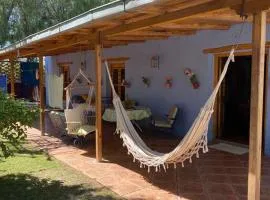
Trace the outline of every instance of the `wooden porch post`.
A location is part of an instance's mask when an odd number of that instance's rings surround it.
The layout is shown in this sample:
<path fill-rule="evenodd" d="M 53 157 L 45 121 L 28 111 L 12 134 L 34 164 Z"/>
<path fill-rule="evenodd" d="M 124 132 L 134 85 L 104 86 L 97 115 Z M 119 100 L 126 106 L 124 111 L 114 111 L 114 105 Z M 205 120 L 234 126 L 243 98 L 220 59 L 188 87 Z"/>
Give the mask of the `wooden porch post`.
<path fill-rule="evenodd" d="M 265 52 L 266 30 L 266 11 L 260 11 L 252 15 L 254 16 L 253 25 L 252 62 L 252 67 L 251 90 L 251 99 L 250 122 L 250 133 L 249 156 L 249 160 L 248 183 L 248 200 L 260 200 L 260 190 L 261 168 L 261 162 L 262 140 L 263 112 L 264 85 Z"/>
<path fill-rule="evenodd" d="M 15 63 L 14 59 L 10 58 L 12 59 L 8 59 L 10 60 L 10 78 L 11 92 L 11 96 L 14 97 L 15 97 Z"/>
<path fill-rule="evenodd" d="M 43 136 L 45 132 L 45 107 L 44 90 L 44 83 L 43 76 L 44 78 L 43 61 L 43 56 L 39 56 L 39 81 L 40 103 L 40 127 L 41 135 Z"/>
<path fill-rule="evenodd" d="M 98 162 L 102 161 L 102 64 L 101 51 L 102 39 L 101 34 L 102 33 L 98 32 L 97 37 L 97 39 L 95 47 L 96 67 L 96 159 Z"/>

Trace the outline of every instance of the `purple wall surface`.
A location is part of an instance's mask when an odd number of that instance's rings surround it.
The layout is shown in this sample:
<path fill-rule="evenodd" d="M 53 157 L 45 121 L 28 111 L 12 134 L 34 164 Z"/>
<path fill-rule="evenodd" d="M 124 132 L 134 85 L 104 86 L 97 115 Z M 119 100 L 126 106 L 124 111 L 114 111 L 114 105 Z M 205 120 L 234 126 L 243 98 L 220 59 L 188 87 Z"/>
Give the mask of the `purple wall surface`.
<path fill-rule="evenodd" d="M 202 49 L 217 47 L 234 44 L 236 35 L 240 30 L 240 26 L 237 25 L 226 31 L 202 31 L 193 36 L 174 37 L 167 40 L 155 41 L 149 41 L 144 43 L 125 46 L 116 47 L 104 50 L 104 57 L 130 57 L 126 64 L 126 80 L 131 81 L 131 87 L 126 90 L 128 98 L 134 99 L 141 105 L 150 107 L 152 111 L 153 115 L 164 115 L 173 104 L 179 105 L 180 113 L 175 124 L 174 134 L 184 136 L 189 129 L 193 121 L 211 93 L 213 88 L 213 64 L 214 56 L 210 54 L 204 54 Z M 78 53 L 72 54 L 62 55 L 55 57 L 47 57 L 46 62 L 46 66 L 47 70 L 53 73 L 54 65 L 55 60 L 62 61 L 73 61 L 74 66 L 72 66 L 74 73 L 78 70 L 81 55 Z M 270 155 L 270 91 L 267 94 L 267 100 L 266 104 L 267 108 L 265 132 L 265 152 Z M 87 72 L 92 79 L 95 80 L 95 70 L 93 52 L 84 53 L 87 63 Z M 193 89 L 191 83 L 184 73 L 185 68 L 190 68 L 197 76 L 201 86 L 197 90 Z M 239 43 L 251 43 L 251 25 L 246 25 Z M 105 68 L 103 68 L 103 96 L 109 96 L 111 92 L 105 72 Z M 160 69 L 151 68 L 151 57 L 155 55 L 160 55 Z M 169 75 L 173 78 L 173 85 L 170 90 L 164 86 L 165 80 Z M 149 88 L 145 87 L 141 79 L 142 75 L 151 79 L 151 84 Z M 209 140 L 213 138 L 212 124 L 209 125 Z M 267 39 L 270 40 L 270 27 L 267 28 Z M 270 90 L 270 77 L 267 84 L 267 91 Z M 270 76 L 270 69 L 268 75 Z"/>

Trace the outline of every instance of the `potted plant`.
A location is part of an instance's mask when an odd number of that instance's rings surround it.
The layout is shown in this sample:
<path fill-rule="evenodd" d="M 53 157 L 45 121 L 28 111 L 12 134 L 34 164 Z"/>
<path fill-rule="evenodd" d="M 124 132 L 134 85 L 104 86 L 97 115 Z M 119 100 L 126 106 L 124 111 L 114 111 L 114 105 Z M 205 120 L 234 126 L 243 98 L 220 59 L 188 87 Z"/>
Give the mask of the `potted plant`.
<path fill-rule="evenodd" d="M 192 71 L 191 69 L 187 68 L 186 68 L 184 72 L 186 76 L 190 79 L 190 81 L 194 89 L 198 89 L 200 86 L 200 85 L 196 76 Z"/>
<path fill-rule="evenodd" d="M 146 77 L 143 76 L 142 79 L 143 84 L 144 82 L 145 87 L 148 87 L 146 88 L 150 87 L 150 79 Z"/>

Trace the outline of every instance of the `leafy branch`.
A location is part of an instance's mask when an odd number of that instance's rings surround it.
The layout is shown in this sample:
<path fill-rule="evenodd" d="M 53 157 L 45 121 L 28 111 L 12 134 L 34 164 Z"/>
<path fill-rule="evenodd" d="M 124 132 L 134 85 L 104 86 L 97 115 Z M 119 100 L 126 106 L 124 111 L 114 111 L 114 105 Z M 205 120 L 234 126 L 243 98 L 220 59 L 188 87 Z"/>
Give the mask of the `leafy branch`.
<path fill-rule="evenodd" d="M 12 155 L 12 151 L 10 147 L 15 147 L 19 145 L 26 138 L 27 134 L 27 128 L 32 126 L 34 121 L 38 115 L 38 110 L 36 106 L 31 108 L 26 105 L 24 101 L 19 100 L 15 100 L 15 99 L 5 94 L 0 91 L 0 153 L 0 157 L 7 157 Z"/>

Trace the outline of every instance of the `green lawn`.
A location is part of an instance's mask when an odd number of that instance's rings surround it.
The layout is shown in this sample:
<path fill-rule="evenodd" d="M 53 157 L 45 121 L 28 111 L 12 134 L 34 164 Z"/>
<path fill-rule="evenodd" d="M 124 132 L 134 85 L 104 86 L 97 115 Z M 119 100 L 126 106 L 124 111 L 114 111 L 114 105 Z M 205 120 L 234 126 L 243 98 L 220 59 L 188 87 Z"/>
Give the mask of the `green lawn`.
<path fill-rule="evenodd" d="M 75 170 L 39 151 L 29 150 L 31 148 L 27 147 L 26 149 L 17 150 L 14 156 L 7 159 L 0 160 L 0 199 L 7 200 L 75 200 L 98 199 L 102 200 L 121 199 L 112 192 L 98 183 L 94 180 L 87 177 Z"/>

